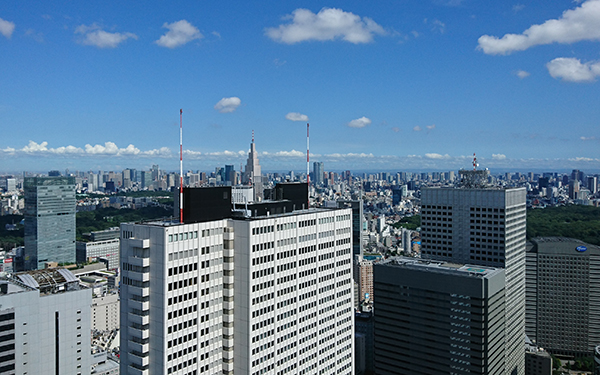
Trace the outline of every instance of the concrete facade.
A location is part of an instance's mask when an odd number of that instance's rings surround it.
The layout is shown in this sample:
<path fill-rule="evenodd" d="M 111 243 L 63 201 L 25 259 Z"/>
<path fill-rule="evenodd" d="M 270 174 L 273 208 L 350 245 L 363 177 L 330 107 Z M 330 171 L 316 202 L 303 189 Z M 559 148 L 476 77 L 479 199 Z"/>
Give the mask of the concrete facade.
<path fill-rule="evenodd" d="M 67 280 L 56 270 L 49 271 L 41 270 L 30 274 L 26 272 L 17 274 L 11 279 L 0 280 L 0 342 L 0 374 L 51 374 L 55 375 L 70 374 L 78 375 L 90 374 L 90 362 L 91 330 L 90 317 L 91 289 L 79 289 L 76 279 L 66 270 L 59 271 L 67 275 Z M 39 288 L 38 275 L 44 280 L 53 280 L 55 286 L 48 288 Z"/>
<path fill-rule="evenodd" d="M 422 221 L 421 230 L 422 258 L 459 263 L 467 263 L 493 267 L 503 267 L 506 271 L 507 326 L 505 359 L 509 374 L 524 375 L 525 325 L 525 255 L 526 233 L 526 190 L 522 188 L 501 189 L 497 188 L 422 188 Z"/>
<path fill-rule="evenodd" d="M 526 322 L 526 333 L 539 346 L 554 354 L 579 357 L 588 357 L 592 355 L 596 346 L 600 343 L 600 247 L 569 238 L 556 237 L 534 238 L 527 246 L 527 275 L 526 298 L 527 307 Z"/>
<path fill-rule="evenodd" d="M 378 298 L 374 301 L 375 331 L 375 374 L 421 374 L 425 375 L 442 374 L 510 374 L 512 369 L 507 369 L 505 361 L 506 329 L 505 273 L 504 269 L 469 265 L 460 265 L 434 261 L 416 260 L 412 258 L 394 258 L 374 264 L 374 288 Z"/>

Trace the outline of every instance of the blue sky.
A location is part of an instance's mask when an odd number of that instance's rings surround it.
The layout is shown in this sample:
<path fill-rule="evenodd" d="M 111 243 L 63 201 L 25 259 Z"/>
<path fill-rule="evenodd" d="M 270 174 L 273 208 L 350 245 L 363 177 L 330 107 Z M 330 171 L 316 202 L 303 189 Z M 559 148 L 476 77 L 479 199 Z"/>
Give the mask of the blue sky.
<path fill-rule="evenodd" d="M 311 160 L 325 162 L 325 170 L 445 170 L 469 167 L 474 151 L 481 165 L 493 169 L 553 170 L 578 168 L 588 171 L 600 171 L 600 0 L 487 2 L 471 0 L 298 1 L 138 2 L 108 1 L 3 1 L 0 6 L 0 172 L 58 169 L 80 170 L 145 168 L 158 163 L 165 170 L 178 170 L 179 108 L 184 110 L 184 169 L 209 170 L 225 164 L 244 165 L 253 129 L 263 170 L 305 170 L 306 122 L 311 122 Z"/>

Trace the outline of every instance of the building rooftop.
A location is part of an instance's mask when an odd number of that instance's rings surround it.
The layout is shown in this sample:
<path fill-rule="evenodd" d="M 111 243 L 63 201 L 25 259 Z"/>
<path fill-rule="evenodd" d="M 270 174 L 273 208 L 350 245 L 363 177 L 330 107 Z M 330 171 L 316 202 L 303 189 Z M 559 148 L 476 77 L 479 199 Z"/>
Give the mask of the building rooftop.
<path fill-rule="evenodd" d="M 13 275 L 13 280 L 26 287 L 39 290 L 41 294 L 45 294 L 61 292 L 79 289 L 79 281 L 69 270 L 61 268 L 54 268 L 52 269 L 48 269 L 28 271 L 17 273 Z"/>
<path fill-rule="evenodd" d="M 459 264 L 440 261 L 400 257 L 393 257 L 379 263 L 384 265 L 398 267 L 403 267 L 416 270 L 418 269 L 432 272 L 451 273 L 458 275 L 462 275 L 483 278 L 492 276 L 502 271 L 504 269 L 485 266 L 465 264 Z"/>

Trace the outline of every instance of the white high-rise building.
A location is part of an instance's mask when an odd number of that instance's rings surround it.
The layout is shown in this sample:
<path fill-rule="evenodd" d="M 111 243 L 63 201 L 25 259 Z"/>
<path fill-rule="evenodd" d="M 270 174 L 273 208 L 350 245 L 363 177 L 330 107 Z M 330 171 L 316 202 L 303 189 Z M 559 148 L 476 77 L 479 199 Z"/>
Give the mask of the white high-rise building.
<path fill-rule="evenodd" d="M 154 374 L 222 374 L 227 368 L 225 351 L 223 322 L 228 320 L 224 316 L 224 290 L 228 290 L 229 286 L 223 276 L 225 219 L 203 223 L 185 224 L 159 222 L 143 224 L 121 224 L 121 260 L 122 274 L 120 319 L 121 323 L 120 342 L 121 351 L 120 370 L 123 374 L 149 375 Z"/>
<path fill-rule="evenodd" d="M 282 214 L 230 221 L 235 233 L 235 374 L 253 374 L 353 374 L 353 316 L 352 265 L 352 209 L 311 209 Z"/>
<path fill-rule="evenodd" d="M 121 294 L 121 372 L 131 374 L 247 374 L 353 374 L 352 217 L 352 209 L 316 209 L 293 211 L 291 202 L 286 207 L 274 205 L 262 213 L 250 207 L 243 215 L 223 219 L 189 224 L 169 223 L 121 224 L 121 246 L 122 279 Z"/>
<path fill-rule="evenodd" d="M 514 188 L 508 189 L 488 187 L 478 178 L 483 176 L 483 182 L 487 176 L 487 171 L 460 171 L 463 178 L 463 188 L 438 188 L 422 189 L 422 212 L 421 235 L 422 257 L 432 259 L 464 264 L 477 264 L 485 266 L 505 268 L 506 292 L 506 314 L 507 318 L 505 352 L 506 374 L 524 374 L 525 310 L 525 256 L 526 234 L 526 190 L 522 188 Z"/>

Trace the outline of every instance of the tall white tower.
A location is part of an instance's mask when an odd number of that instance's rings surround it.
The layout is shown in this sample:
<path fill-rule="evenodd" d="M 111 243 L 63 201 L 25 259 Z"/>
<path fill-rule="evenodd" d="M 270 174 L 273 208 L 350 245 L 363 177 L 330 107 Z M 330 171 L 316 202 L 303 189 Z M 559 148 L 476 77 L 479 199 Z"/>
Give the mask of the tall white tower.
<path fill-rule="evenodd" d="M 262 180 L 261 167 L 259 163 L 258 154 L 256 150 L 254 139 L 254 133 L 253 131 L 252 140 L 250 145 L 250 149 L 244 174 L 242 183 L 251 185 L 254 189 L 254 201 L 257 202 L 263 200 L 263 187 Z"/>

